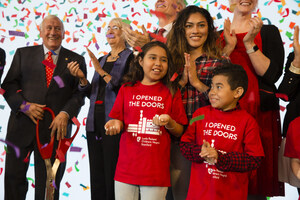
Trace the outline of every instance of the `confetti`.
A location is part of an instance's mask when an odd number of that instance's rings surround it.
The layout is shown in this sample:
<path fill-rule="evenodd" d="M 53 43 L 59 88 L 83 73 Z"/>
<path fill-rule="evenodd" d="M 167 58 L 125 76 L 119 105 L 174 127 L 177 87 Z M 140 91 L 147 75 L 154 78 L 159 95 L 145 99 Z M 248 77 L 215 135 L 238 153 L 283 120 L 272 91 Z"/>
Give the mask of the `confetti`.
<path fill-rule="evenodd" d="M 70 152 L 81 152 L 82 148 L 80 147 L 76 147 L 73 146 L 70 148 Z"/>
<path fill-rule="evenodd" d="M 275 93 L 276 98 L 280 98 L 286 101 L 289 101 L 289 99 L 287 95 L 283 93 Z"/>
<path fill-rule="evenodd" d="M 195 122 L 201 120 L 205 119 L 204 118 L 204 115 L 200 115 L 196 117 L 195 117 L 190 120 L 190 125 L 191 125 Z"/>
<path fill-rule="evenodd" d="M 20 151 L 19 147 L 18 147 L 10 142 L 2 139 L 0 139 L 0 142 L 6 143 L 7 145 L 12 147 L 14 150 L 17 157 L 18 159 L 20 156 Z"/>
<path fill-rule="evenodd" d="M 59 88 L 63 88 L 65 86 L 63 81 L 60 76 L 54 76 L 53 78 L 56 82 L 58 84 Z"/>
<path fill-rule="evenodd" d="M 42 63 L 43 64 L 46 66 L 50 67 L 51 68 L 53 69 L 57 66 L 55 64 L 46 60 L 43 60 Z"/>
<path fill-rule="evenodd" d="M 72 186 L 67 182 L 65 183 L 68 188 L 70 188 Z"/>
<path fill-rule="evenodd" d="M 98 100 L 94 103 L 97 104 L 103 104 L 103 101 L 99 100 Z"/>
<path fill-rule="evenodd" d="M 171 78 L 170 80 L 171 82 L 175 81 L 178 76 L 179 75 L 175 72 Z"/>

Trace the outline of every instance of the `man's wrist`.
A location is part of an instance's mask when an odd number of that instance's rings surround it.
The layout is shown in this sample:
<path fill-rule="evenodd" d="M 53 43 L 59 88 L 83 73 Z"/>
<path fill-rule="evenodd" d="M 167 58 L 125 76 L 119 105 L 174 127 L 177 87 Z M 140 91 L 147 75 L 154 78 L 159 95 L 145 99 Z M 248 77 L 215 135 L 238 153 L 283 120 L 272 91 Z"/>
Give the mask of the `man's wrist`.
<path fill-rule="evenodd" d="M 65 111 L 60 111 L 60 113 L 62 113 L 67 114 L 65 115 L 69 118 L 67 119 L 70 119 L 70 115 Z"/>

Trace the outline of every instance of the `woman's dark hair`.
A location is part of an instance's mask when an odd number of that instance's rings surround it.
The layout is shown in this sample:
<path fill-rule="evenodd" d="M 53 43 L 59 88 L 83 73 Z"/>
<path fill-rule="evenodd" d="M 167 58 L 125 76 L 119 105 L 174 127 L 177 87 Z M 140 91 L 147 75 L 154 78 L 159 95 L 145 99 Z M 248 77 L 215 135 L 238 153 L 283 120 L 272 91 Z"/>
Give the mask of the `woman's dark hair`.
<path fill-rule="evenodd" d="M 144 77 L 144 72 L 142 67 L 139 62 L 140 59 L 144 59 L 144 57 L 151 48 L 156 47 L 160 47 L 164 49 L 167 55 L 168 63 L 168 69 L 166 74 L 161 81 L 165 85 L 169 88 L 172 95 L 176 92 L 177 86 L 177 82 L 173 81 L 170 81 L 170 80 L 175 72 L 174 68 L 170 66 L 174 65 L 172 63 L 171 55 L 167 47 L 164 43 L 157 41 L 153 41 L 155 42 L 150 42 L 146 44 L 141 48 L 142 50 L 133 60 L 130 65 L 129 72 L 124 76 L 123 81 L 126 85 L 127 86 L 132 86 L 138 82 L 136 81 L 142 81 Z"/>
<path fill-rule="evenodd" d="M 191 48 L 186 38 L 185 27 L 187 21 L 191 14 L 200 13 L 206 19 L 208 27 L 208 32 L 207 39 L 203 46 L 203 52 L 209 57 L 217 58 L 221 59 L 222 57 L 221 48 L 221 44 L 219 39 L 219 35 L 214 26 L 214 22 L 210 14 L 206 9 L 195 6 L 189 6 L 179 12 L 176 19 L 173 23 L 173 27 L 167 37 L 167 45 L 173 57 L 173 62 L 176 66 L 177 69 L 181 69 L 185 64 L 184 53 L 189 53 Z"/>
<path fill-rule="evenodd" d="M 240 65 L 229 63 L 216 67 L 213 71 L 213 76 L 220 75 L 226 76 L 228 79 L 228 83 L 230 86 L 231 90 L 235 90 L 236 88 L 241 87 L 245 90 L 244 91 L 240 99 L 243 97 L 246 92 L 248 88 L 248 77 L 246 72 L 242 66 Z"/>

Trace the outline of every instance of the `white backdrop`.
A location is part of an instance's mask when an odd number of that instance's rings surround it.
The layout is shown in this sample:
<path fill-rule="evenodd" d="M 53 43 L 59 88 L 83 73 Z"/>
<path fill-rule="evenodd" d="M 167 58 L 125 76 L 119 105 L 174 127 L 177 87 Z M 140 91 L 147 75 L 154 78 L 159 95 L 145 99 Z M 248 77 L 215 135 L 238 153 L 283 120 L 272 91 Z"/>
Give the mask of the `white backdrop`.
<path fill-rule="evenodd" d="M 4 49 L 7 55 L 6 64 L 2 80 L 3 80 L 10 66 L 16 48 L 26 46 L 42 44 L 37 27 L 41 22 L 44 16 L 51 14 L 58 15 L 64 22 L 66 33 L 63 46 L 85 56 L 88 69 L 88 78 L 90 81 L 94 72 L 84 46 L 86 45 L 99 57 L 106 53 L 110 50 L 105 37 L 105 29 L 109 21 L 115 17 L 121 17 L 128 20 L 133 28 L 141 31 L 140 27 L 143 23 L 149 31 L 153 31 L 157 26 L 157 18 L 149 14 L 149 10 L 154 8 L 155 0 L 50 0 L 46 1 L 26 0 L 0 0 L 0 47 Z M 84 119 L 87 114 L 89 103 L 87 99 L 85 106 L 82 108 L 78 118 L 81 124 L 81 128 L 72 146 L 81 148 L 81 152 L 68 152 L 67 169 L 61 184 L 61 199 L 90 199 L 89 166 L 85 134 Z M 260 0 L 256 14 L 263 17 L 265 24 L 271 23 L 275 25 L 280 29 L 282 38 L 284 42 L 286 57 L 292 50 L 293 28 L 296 22 L 300 23 L 300 0 Z M 187 0 L 188 5 L 194 5 L 201 6 L 209 10 L 211 14 L 215 19 L 215 25 L 222 30 L 222 23 L 226 17 L 232 18 L 232 14 L 228 13 L 228 0 Z M 7 123 L 10 110 L 2 95 L 0 97 L 0 139 L 5 139 Z M 4 198 L 4 179 L 5 147 L 4 143 L 0 143 L 0 200 Z M 27 199 L 33 199 L 34 189 L 34 183 L 33 160 L 31 157 L 29 170 L 27 175 L 29 182 L 29 188 Z M 295 188 L 288 186 L 287 188 L 286 197 L 272 198 L 273 199 L 297 199 L 297 193 Z M 285 103 L 281 102 L 282 106 L 285 107 Z M 284 115 L 284 110 L 280 114 Z"/>

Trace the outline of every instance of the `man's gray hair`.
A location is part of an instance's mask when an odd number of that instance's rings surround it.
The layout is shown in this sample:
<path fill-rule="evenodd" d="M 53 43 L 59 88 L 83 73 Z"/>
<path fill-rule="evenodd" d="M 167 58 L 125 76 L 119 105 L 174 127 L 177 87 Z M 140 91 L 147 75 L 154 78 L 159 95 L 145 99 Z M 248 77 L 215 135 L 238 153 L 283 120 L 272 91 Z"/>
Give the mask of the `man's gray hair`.
<path fill-rule="evenodd" d="M 63 33 L 64 31 L 64 26 L 61 20 L 55 15 L 49 15 L 47 16 L 43 19 L 43 20 L 40 25 L 40 30 L 41 32 L 43 28 L 43 24 L 45 20 L 50 19 L 56 19 L 60 22 Z"/>

